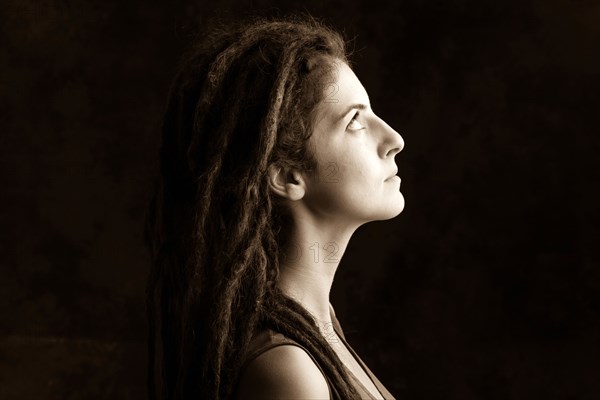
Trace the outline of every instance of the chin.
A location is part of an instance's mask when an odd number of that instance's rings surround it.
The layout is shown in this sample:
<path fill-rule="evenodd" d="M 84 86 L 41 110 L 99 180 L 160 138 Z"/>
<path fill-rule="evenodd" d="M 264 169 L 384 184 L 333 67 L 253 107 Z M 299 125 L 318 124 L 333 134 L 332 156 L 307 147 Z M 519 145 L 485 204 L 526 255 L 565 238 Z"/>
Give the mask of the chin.
<path fill-rule="evenodd" d="M 405 200 L 401 193 L 399 193 L 400 197 L 397 201 L 395 201 L 393 205 L 390 206 L 391 212 L 390 217 L 385 219 L 390 219 L 398 216 L 404 210 L 405 204 Z"/>
<path fill-rule="evenodd" d="M 398 207 L 397 210 L 394 215 L 393 215 L 389 218 L 393 218 L 396 217 L 401 214 L 404 209 L 404 201 L 403 199 L 401 203 Z"/>
<path fill-rule="evenodd" d="M 394 204 L 389 204 L 384 211 L 378 214 L 378 217 L 372 220 L 379 221 L 389 220 L 399 216 L 404 209 L 405 203 L 403 196 L 400 198 L 402 199 L 396 200 Z"/>

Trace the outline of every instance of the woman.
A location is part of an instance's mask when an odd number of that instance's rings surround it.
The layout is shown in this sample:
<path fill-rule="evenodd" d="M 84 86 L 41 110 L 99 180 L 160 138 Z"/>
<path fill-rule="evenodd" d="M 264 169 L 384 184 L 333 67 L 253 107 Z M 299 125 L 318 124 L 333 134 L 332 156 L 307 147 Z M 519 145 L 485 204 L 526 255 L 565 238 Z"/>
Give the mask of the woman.
<path fill-rule="evenodd" d="M 402 137 L 371 111 L 368 95 L 350 68 L 342 36 L 309 16 L 292 16 L 273 20 L 260 18 L 214 30 L 187 53 L 173 82 L 163 125 L 160 178 L 149 211 L 146 233 L 154 260 L 147 287 L 149 323 L 149 391 L 151 398 L 219 399 L 310 398 L 328 399 L 393 398 L 347 344 L 328 297 L 338 263 L 353 232 L 363 223 L 396 217 L 404 208 L 394 156 L 404 147 Z"/>

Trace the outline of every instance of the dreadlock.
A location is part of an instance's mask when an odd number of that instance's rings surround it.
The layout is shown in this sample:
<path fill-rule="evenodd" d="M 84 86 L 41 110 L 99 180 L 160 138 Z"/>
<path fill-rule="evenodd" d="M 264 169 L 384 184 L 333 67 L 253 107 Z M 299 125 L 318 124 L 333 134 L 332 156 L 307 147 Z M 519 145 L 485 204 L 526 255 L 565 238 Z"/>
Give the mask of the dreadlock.
<path fill-rule="evenodd" d="M 314 127 L 314 109 L 322 99 L 328 70 L 336 59 L 349 64 L 344 41 L 340 34 L 306 14 L 293 14 L 283 18 L 253 17 L 241 22 L 218 25 L 185 52 L 172 82 L 162 126 L 162 144 L 160 150 L 160 174 L 156 181 L 155 192 L 147 210 L 145 240 L 151 251 L 153 261 L 146 288 L 149 330 L 148 351 L 149 359 L 148 388 L 151 399 L 229 399 L 240 374 L 242 358 L 256 330 L 270 328 L 294 340 L 309 350 L 332 381 L 332 392 L 343 399 L 356 398 L 357 394 L 340 360 L 320 332 L 313 316 L 299 303 L 287 296 L 276 286 L 283 249 L 287 244 L 291 218 L 267 184 L 269 166 L 296 168 L 311 174 L 318 170 L 313 149 L 307 144 Z"/>

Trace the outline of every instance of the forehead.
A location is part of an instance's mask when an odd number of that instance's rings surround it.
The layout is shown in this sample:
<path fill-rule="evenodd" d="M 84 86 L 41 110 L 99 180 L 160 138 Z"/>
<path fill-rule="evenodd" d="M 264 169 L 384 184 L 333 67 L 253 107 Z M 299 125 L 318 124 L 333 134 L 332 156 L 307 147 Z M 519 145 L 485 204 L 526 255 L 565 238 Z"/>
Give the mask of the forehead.
<path fill-rule="evenodd" d="M 368 95 L 365 89 L 355 74 L 347 64 L 337 60 L 330 69 L 331 80 L 327 81 L 323 89 L 323 97 L 317 106 L 315 112 L 316 122 L 327 121 L 334 124 L 347 110 L 348 106 L 357 103 L 370 104 Z"/>

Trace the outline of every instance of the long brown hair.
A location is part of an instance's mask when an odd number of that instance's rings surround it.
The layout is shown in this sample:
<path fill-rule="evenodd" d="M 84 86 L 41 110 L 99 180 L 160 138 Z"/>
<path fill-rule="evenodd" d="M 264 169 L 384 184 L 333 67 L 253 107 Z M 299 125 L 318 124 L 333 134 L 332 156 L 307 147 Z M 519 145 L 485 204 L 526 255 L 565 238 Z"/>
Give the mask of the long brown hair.
<path fill-rule="evenodd" d="M 345 40 L 339 33 L 307 14 L 293 14 L 283 18 L 253 17 L 242 22 L 218 25 L 191 46 L 184 56 L 172 83 L 162 127 L 162 143 L 160 151 L 160 171 L 154 196 L 148 208 L 145 234 L 153 259 L 146 290 L 149 327 L 149 357 L 148 388 L 151 399 L 226 399 L 231 397 L 240 373 L 240 363 L 253 334 L 259 329 L 270 328 L 294 340 L 309 350 L 331 381 L 334 398 L 355 398 L 357 394 L 340 360 L 323 337 L 310 313 L 297 302 L 283 294 L 276 286 L 283 249 L 287 243 L 291 219 L 267 184 L 268 168 L 284 166 L 313 173 L 319 168 L 307 141 L 312 133 L 314 109 L 323 97 L 333 59 L 349 63 Z"/>

